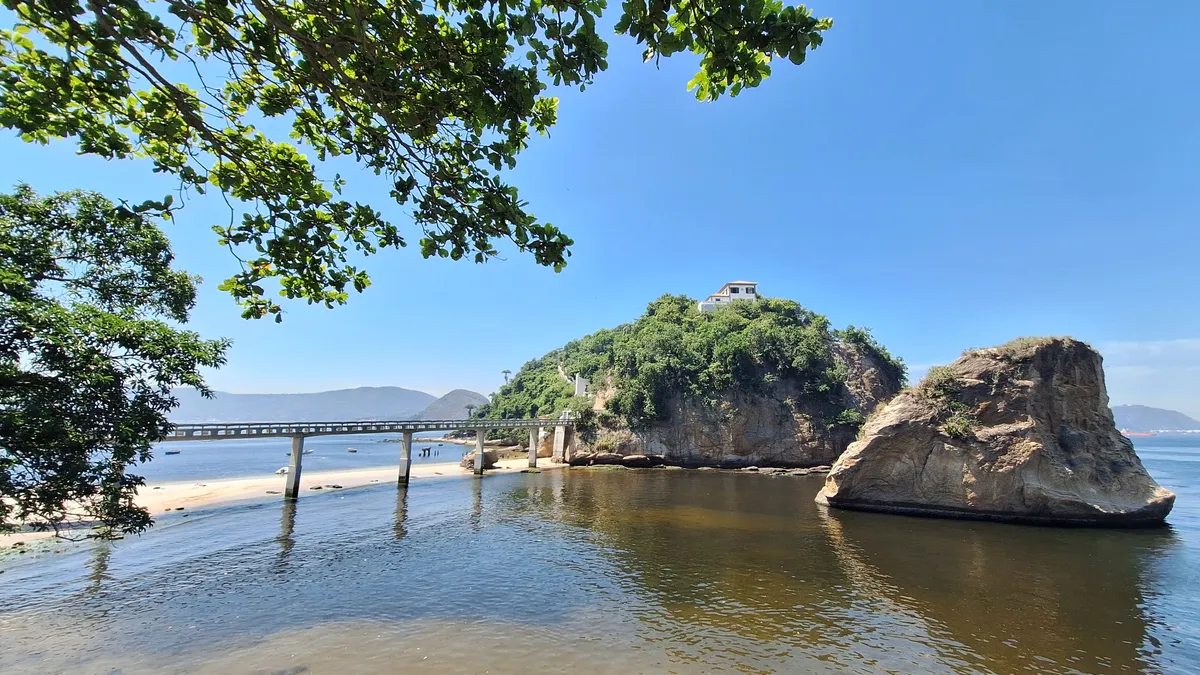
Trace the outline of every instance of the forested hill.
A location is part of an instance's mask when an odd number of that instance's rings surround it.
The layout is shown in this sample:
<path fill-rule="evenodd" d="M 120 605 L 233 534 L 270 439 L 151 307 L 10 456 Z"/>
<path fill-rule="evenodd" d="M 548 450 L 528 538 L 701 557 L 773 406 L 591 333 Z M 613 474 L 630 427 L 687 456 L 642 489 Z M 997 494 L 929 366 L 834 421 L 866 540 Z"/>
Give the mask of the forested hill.
<path fill-rule="evenodd" d="M 1162 409 L 1139 405 L 1121 405 L 1112 407 L 1115 423 L 1118 428 L 1141 432 L 1157 430 L 1167 431 L 1188 430 L 1200 429 L 1200 422 L 1182 413 L 1172 410 Z"/>
<path fill-rule="evenodd" d="M 588 335 L 525 364 L 518 373 L 493 396 L 492 402 L 476 411 L 476 417 L 511 418 L 556 414 L 564 409 L 591 410 L 593 402 L 574 398 L 569 376 L 579 373 L 592 381 L 594 390 L 603 391 L 604 413 L 621 420 L 632 429 L 644 428 L 670 417 L 670 402 L 682 399 L 707 401 L 715 405 L 722 394 L 733 390 L 764 391 L 785 380 L 804 408 L 815 411 L 820 423 L 858 427 L 863 417 L 846 402 L 846 359 L 838 359 L 839 345 L 853 346 L 879 364 L 880 377 L 894 384 L 897 391 L 905 376 L 905 367 L 864 330 L 851 327 L 841 330 L 831 330 L 828 319 L 789 300 L 767 298 L 730 304 L 711 312 L 698 312 L 696 299 L 666 294 L 649 305 L 644 315 L 634 322 Z"/>
<path fill-rule="evenodd" d="M 360 387 L 360 388 L 300 394 L 235 394 L 216 391 L 214 399 L 203 399 L 196 390 L 188 388 L 177 389 L 174 393 L 180 404 L 169 416 L 172 422 L 253 422 L 295 421 L 299 422 L 415 419 L 437 399 L 428 393 L 397 387 Z"/>

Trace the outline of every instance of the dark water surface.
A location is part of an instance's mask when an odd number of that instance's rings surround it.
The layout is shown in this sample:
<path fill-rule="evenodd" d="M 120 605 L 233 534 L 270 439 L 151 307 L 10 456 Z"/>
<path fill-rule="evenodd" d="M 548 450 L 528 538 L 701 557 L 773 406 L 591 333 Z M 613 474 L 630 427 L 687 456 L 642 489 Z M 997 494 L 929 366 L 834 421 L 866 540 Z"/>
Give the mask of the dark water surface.
<path fill-rule="evenodd" d="M 684 470 L 577 470 L 421 481 L 404 493 L 385 485 L 313 496 L 292 507 L 270 503 L 165 518 L 145 536 L 85 545 L 63 552 L 0 557 L 0 672 L 251 673 L 513 673 L 1096 672 L 1187 673 L 1200 667 L 1200 439 L 1138 439 L 1139 452 L 1154 476 L 1180 496 L 1167 528 L 1131 531 L 1063 529 L 962 522 L 826 510 L 811 501 L 823 479 Z"/>

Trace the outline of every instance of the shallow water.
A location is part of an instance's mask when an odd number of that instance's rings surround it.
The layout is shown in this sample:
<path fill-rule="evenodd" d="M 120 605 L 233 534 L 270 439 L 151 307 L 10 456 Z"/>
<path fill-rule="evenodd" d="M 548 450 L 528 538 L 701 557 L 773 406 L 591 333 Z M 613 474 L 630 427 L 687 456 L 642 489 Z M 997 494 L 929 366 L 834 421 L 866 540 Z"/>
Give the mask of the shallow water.
<path fill-rule="evenodd" d="M 1139 452 L 1155 477 L 1180 495 L 1166 529 L 1124 531 L 1063 529 L 962 522 L 826 510 L 811 502 L 822 478 L 658 469 L 638 471 L 573 470 L 420 481 L 404 493 L 389 485 L 311 496 L 294 506 L 270 503 L 165 518 L 145 536 L 82 546 L 68 552 L 0 557 L 0 672 L 389 673 L 399 671 L 462 673 L 941 672 L 1193 672 L 1200 662 L 1200 486 L 1200 449 L 1192 442 L 1139 438 Z"/>
<path fill-rule="evenodd" d="M 289 463 L 291 443 L 289 437 L 256 439 L 171 442 L 155 444 L 153 460 L 130 471 L 145 477 L 148 482 L 206 480 L 267 475 Z M 305 439 L 304 471 L 339 470 L 398 465 L 401 451 L 396 434 L 386 435 L 366 434 L 362 435 L 315 437 Z M 413 463 L 456 462 L 474 448 L 448 443 L 441 445 L 416 437 L 413 444 Z M 431 449 L 429 457 L 420 455 L 421 449 Z M 178 455 L 167 455 L 166 451 L 180 451 Z M 347 452 L 352 447 L 356 452 Z"/>

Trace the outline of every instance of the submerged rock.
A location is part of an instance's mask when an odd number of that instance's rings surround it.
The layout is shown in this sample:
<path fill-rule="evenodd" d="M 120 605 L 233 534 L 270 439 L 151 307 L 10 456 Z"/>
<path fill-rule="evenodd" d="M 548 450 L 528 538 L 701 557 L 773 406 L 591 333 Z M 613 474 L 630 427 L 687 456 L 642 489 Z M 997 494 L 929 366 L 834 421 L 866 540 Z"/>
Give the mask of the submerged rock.
<path fill-rule="evenodd" d="M 1000 347 L 971 351 L 947 367 L 933 369 L 919 386 L 905 390 L 868 420 L 859 437 L 835 463 L 816 501 L 833 507 L 935 516 L 1053 524 L 1130 526 L 1160 523 L 1171 510 L 1176 495 L 1156 484 L 1142 465 L 1131 444 L 1115 427 L 1105 387 L 1101 356 L 1084 343 L 1068 338 L 1020 339 Z"/>

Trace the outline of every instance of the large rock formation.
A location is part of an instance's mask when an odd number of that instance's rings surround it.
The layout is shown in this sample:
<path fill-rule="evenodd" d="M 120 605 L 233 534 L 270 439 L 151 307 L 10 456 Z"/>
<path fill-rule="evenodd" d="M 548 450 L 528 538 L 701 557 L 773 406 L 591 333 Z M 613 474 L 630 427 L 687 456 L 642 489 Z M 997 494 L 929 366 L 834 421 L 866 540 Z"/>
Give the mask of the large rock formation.
<path fill-rule="evenodd" d="M 816 501 L 835 507 L 925 515 L 1057 524 L 1102 525 L 1147 525 L 1161 522 L 1172 508 L 1175 495 L 1157 484 L 1144 469 L 1130 442 L 1116 430 L 1106 394 L 1101 356 L 1086 344 L 1069 338 L 1020 339 L 1001 347 L 971 351 L 947 367 L 934 369 L 919 386 L 905 390 L 866 422 L 859 437 L 837 461 Z"/>
<path fill-rule="evenodd" d="M 735 389 L 719 394 L 716 405 L 701 400 L 672 396 L 669 402 L 669 417 L 644 430 L 634 431 L 619 423 L 601 427 L 590 444 L 583 442 L 580 434 L 573 435 L 572 454 L 609 452 L 624 455 L 662 456 L 668 464 L 688 466 L 719 466 L 729 468 L 752 466 L 807 467 L 831 464 L 856 437 L 856 424 L 829 424 L 828 411 L 801 390 L 802 382 L 780 380 L 759 391 Z M 832 345 L 834 359 L 846 372 L 841 399 L 843 407 L 865 416 L 900 390 L 901 383 L 875 362 L 875 357 L 852 344 L 836 343 Z M 612 393 L 602 384 L 593 401 L 599 411 Z"/>

